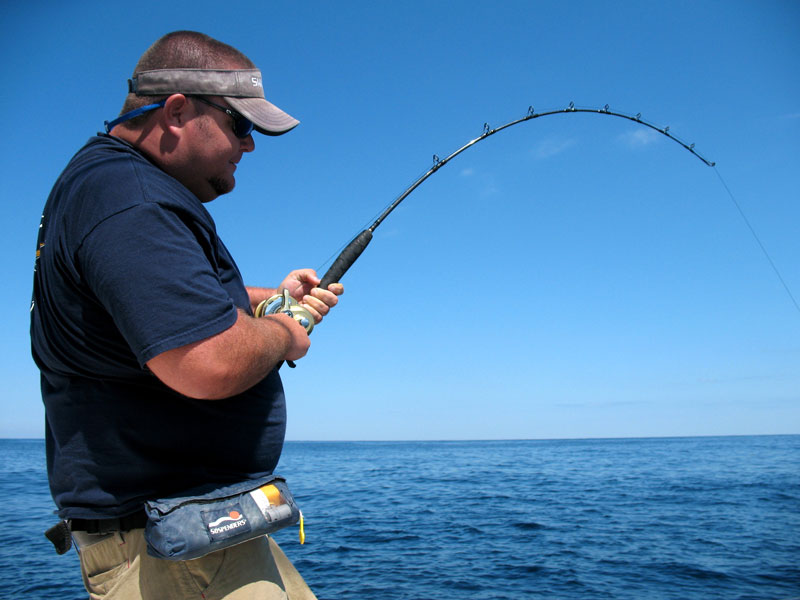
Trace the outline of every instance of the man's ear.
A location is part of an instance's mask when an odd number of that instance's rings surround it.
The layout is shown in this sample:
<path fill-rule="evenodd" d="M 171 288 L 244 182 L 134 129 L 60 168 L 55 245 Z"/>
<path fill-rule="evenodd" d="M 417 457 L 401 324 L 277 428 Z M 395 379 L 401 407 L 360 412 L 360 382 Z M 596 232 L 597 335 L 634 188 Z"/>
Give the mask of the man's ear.
<path fill-rule="evenodd" d="M 162 117 L 165 128 L 169 129 L 174 135 L 179 133 L 176 129 L 182 128 L 194 114 L 193 107 L 186 96 L 182 94 L 174 94 L 168 97 L 163 108 Z"/>

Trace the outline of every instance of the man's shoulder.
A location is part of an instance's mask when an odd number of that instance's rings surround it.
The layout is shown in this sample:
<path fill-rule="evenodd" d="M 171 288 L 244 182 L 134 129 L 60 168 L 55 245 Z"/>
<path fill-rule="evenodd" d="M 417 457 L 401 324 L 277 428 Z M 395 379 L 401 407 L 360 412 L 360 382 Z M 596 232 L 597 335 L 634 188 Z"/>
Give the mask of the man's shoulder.
<path fill-rule="evenodd" d="M 139 150 L 121 139 L 105 135 L 99 135 L 91 138 L 74 156 L 61 175 L 54 188 L 54 194 L 61 197 L 59 201 L 68 203 L 88 220 L 101 220 L 107 216 L 145 204 L 155 204 L 171 209 L 195 211 L 201 204 L 185 187 L 146 158 Z"/>
<path fill-rule="evenodd" d="M 170 192 L 181 195 L 189 191 L 151 162 L 135 147 L 120 139 L 105 135 L 99 135 L 92 138 L 77 152 L 64 171 L 61 178 L 72 184 L 85 185 L 94 188 L 96 192 L 111 192 L 114 196 L 113 191 L 124 186 L 131 186 L 135 188 L 145 188 L 154 181 L 167 188 Z"/>

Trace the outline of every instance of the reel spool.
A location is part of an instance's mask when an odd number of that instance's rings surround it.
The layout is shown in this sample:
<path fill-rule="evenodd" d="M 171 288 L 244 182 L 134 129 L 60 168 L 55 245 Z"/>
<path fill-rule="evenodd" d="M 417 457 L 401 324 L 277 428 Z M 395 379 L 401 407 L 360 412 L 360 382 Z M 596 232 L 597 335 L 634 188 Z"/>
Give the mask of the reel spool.
<path fill-rule="evenodd" d="M 282 294 L 273 296 L 265 300 L 258 304 L 255 310 L 254 316 L 258 318 L 271 314 L 283 313 L 287 314 L 305 328 L 309 335 L 313 329 L 315 321 L 310 312 L 302 306 L 284 289 Z"/>

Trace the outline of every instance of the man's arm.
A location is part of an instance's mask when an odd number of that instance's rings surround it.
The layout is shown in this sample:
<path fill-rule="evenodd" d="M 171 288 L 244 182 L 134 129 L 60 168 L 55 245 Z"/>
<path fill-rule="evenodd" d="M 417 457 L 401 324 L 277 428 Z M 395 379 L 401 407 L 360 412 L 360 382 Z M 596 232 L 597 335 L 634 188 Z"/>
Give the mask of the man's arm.
<path fill-rule="evenodd" d="M 281 360 L 297 360 L 306 354 L 310 345 L 310 340 L 304 328 L 287 314 L 277 314 L 258 319 L 249 316 L 240 310 L 235 325 L 212 337 L 161 353 L 147 362 L 147 366 L 165 384 L 179 393 L 193 398 L 213 400 L 226 398 L 245 391 L 263 379 Z"/>
<path fill-rule="evenodd" d="M 180 393 L 193 398 L 214 400 L 230 397 L 248 389 L 263 379 L 281 360 L 297 360 L 307 353 L 310 343 L 307 332 L 297 321 L 285 314 L 276 314 L 256 319 L 239 310 L 236 322 L 232 327 L 212 337 L 164 352 L 147 361 L 147 366 L 162 382 Z M 276 289 L 252 287 L 247 288 L 252 307 L 283 289 L 288 289 L 291 295 L 309 310 L 317 323 L 336 305 L 343 290 L 342 284 L 331 284 L 326 291 L 315 287 L 320 281 L 312 269 L 293 270 Z"/>

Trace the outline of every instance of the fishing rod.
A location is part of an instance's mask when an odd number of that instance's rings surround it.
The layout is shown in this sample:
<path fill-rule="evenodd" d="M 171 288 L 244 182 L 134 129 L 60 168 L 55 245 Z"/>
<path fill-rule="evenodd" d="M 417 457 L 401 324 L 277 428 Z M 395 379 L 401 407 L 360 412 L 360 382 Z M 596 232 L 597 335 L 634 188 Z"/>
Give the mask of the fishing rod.
<path fill-rule="evenodd" d="M 337 283 L 361 255 L 372 239 L 375 230 L 395 208 L 426 180 L 455 157 L 474 145 L 499 132 L 519 124 L 535 119 L 558 114 L 583 113 L 606 115 L 625 119 L 649 128 L 667 137 L 688 151 L 709 167 L 715 167 L 716 163 L 708 160 L 696 151 L 694 143 L 688 144 L 671 133 L 669 126 L 659 127 L 643 119 L 640 113 L 633 115 L 611 110 L 607 104 L 601 109 L 576 107 L 572 101 L 566 108 L 537 112 L 530 105 L 526 115 L 495 128 L 491 128 L 485 122 L 482 134 L 459 148 L 443 159 L 433 155 L 433 166 L 415 181 L 383 211 L 373 223 L 348 243 L 338 256 L 322 278 L 318 287 L 325 289 L 332 283 Z M 262 302 L 256 309 L 256 317 L 277 312 L 285 312 L 297 320 L 310 333 L 314 325 L 313 315 L 284 290 L 282 295 L 277 295 Z M 800 303 L 796 300 L 777 267 L 735 198 L 719 173 L 716 172 L 731 199 L 762 251 L 796 309 L 800 314 Z M 287 361 L 290 366 L 295 366 L 291 361 Z"/>
<path fill-rule="evenodd" d="M 572 101 L 567 108 L 537 112 L 530 105 L 526 115 L 495 128 L 490 128 L 488 124 L 484 124 L 483 134 L 468 142 L 446 157 L 441 159 L 434 154 L 432 167 L 414 182 L 383 211 L 374 223 L 357 235 L 341 252 L 322 278 L 319 287 L 326 290 L 330 283 L 337 283 L 355 262 L 372 239 L 375 230 L 401 202 L 426 180 L 451 160 L 472 146 L 499 132 L 524 122 L 543 117 L 567 113 L 586 113 L 607 115 L 626 119 L 645 126 L 667 137 L 687 150 L 708 166 L 714 167 L 715 163 L 708 160 L 695 151 L 694 144 L 688 144 L 671 134 L 669 126 L 661 128 L 641 118 L 641 113 L 631 115 L 611 110 L 607 104 L 601 109 L 576 107 Z"/>

